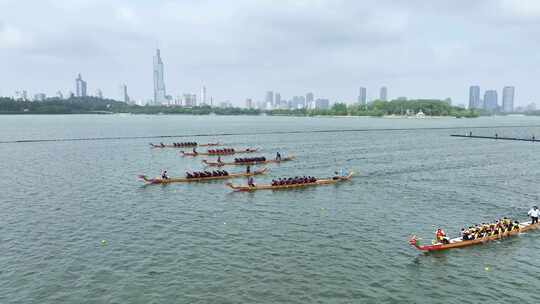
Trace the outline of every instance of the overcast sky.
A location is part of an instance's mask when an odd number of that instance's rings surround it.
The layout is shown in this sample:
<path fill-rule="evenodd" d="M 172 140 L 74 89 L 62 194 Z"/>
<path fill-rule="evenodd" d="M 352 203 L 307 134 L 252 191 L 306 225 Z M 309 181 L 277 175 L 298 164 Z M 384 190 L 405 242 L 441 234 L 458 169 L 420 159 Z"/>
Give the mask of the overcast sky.
<path fill-rule="evenodd" d="M 540 65 L 540 1 L 536 0 L 406 0 L 402 1 L 372 0 L 301 0 L 293 1 L 265 0 L 194 0 L 176 1 L 154 0 L 0 0 L 0 95 L 13 95 L 16 90 L 26 89 L 31 94 L 42 92 L 53 94 L 58 90 L 73 91 L 75 76 L 79 71 L 88 83 L 89 93 L 94 94 L 99 87 L 109 97 L 120 98 L 120 84 L 127 83 L 131 97 L 148 100 L 153 96 L 152 57 L 158 44 L 165 64 L 165 80 L 168 94 L 176 96 L 185 92 L 199 93 L 201 85 L 206 85 L 208 94 L 218 101 L 228 100 L 241 105 L 247 97 L 262 101 L 266 90 L 278 91 L 286 98 L 312 91 L 316 97 L 327 97 L 334 101 L 355 101 L 360 86 L 367 86 L 369 98 L 377 97 L 379 86 L 386 85 L 389 89 L 389 97 L 453 98 L 454 103 L 468 103 L 468 85 L 477 84 L 483 89 L 497 89 L 500 96 L 503 85 L 516 86 L 516 104 L 521 105 L 540 100 L 537 88 Z"/>

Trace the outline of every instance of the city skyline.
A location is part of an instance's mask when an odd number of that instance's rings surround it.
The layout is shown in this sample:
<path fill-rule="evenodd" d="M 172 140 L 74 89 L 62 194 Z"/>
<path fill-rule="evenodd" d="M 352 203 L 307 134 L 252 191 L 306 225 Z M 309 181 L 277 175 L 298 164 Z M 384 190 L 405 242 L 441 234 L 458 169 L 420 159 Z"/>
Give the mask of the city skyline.
<path fill-rule="evenodd" d="M 91 93 L 100 88 L 105 96 L 118 96 L 118 83 L 129 84 L 131 99 L 147 101 L 153 98 L 152 64 L 148 59 L 154 51 L 157 41 L 166 61 L 165 83 L 172 96 L 186 92 L 199 92 L 202 83 L 209 88 L 218 102 L 229 100 L 240 106 L 246 98 L 261 99 L 261 92 L 278 87 L 282 96 L 294 96 L 300 92 L 314 92 L 318 95 L 330 97 L 334 101 L 356 101 L 358 96 L 358 83 L 369 89 L 367 99 L 373 100 L 378 94 L 377 89 L 383 83 L 391 89 L 390 99 L 400 96 L 443 99 L 449 97 L 456 103 L 467 104 L 469 83 L 477 83 L 483 87 L 498 88 L 511 84 L 520 89 L 514 100 L 515 107 L 538 101 L 533 78 L 528 76 L 539 68 L 528 63 L 537 56 L 533 51 L 538 43 L 531 38 L 530 28 L 540 17 L 540 7 L 533 1 L 454 1 L 450 3 L 424 3 L 417 1 L 400 4 L 390 1 L 319 1 L 315 3 L 290 1 L 277 5 L 272 1 L 223 3 L 217 1 L 176 3 L 157 1 L 150 4 L 121 1 L 113 4 L 102 1 L 34 1 L 30 11 L 28 4 L 15 1 L 0 2 L 0 10 L 12 12 L 0 20 L 0 64 L 6 72 L 0 73 L 0 95 L 11 96 L 15 91 L 42 92 L 52 97 L 59 90 L 65 93 L 73 91 L 72 78 L 80 71 L 91 84 Z M 507 44 L 524 46 L 510 52 Z M 178 12 L 182 12 L 195 18 L 178 18 Z M 495 38 L 501 35 L 509 38 L 504 43 Z M 366 17 L 359 21 L 356 17 L 360 11 Z M 287 53 L 282 49 L 281 45 L 287 45 Z M 265 40 L 263 48 L 260 38 Z"/>

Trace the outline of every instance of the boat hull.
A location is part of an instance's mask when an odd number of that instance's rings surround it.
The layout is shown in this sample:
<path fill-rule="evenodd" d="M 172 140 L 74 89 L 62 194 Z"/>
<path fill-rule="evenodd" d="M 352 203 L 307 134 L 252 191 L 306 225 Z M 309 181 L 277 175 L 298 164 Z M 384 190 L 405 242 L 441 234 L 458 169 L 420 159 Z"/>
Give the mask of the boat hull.
<path fill-rule="evenodd" d="M 163 146 L 150 143 L 151 148 L 181 148 L 198 147 L 205 147 L 216 146 L 220 146 L 223 144 L 217 143 L 210 143 L 204 144 L 188 145 L 176 146 L 168 144 Z"/>
<path fill-rule="evenodd" d="M 201 182 L 210 181 L 223 180 L 237 178 L 254 176 L 264 174 L 270 170 L 267 168 L 262 168 L 264 169 L 254 171 L 250 173 L 235 173 L 224 176 L 217 176 L 201 178 L 172 178 L 166 179 L 156 178 L 150 179 L 143 175 L 140 175 L 139 178 L 143 180 L 147 185 L 156 184 L 184 183 Z"/>
<path fill-rule="evenodd" d="M 232 166 L 236 165 L 237 166 L 248 166 L 266 164 L 275 163 L 279 163 L 292 160 L 296 158 L 293 156 L 289 156 L 291 157 L 286 157 L 279 160 L 272 159 L 264 161 L 244 162 L 220 162 L 222 163 L 214 162 L 210 162 L 206 160 L 201 161 L 205 164 L 205 165 L 215 167 Z"/>
<path fill-rule="evenodd" d="M 190 156 L 194 157 L 199 156 L 225 156 L 229 155 L 240 154 L 253 153 L 258 152 L 258 149 L 245 149 L 243 150 L 233 151 L 229 152 L 217 153 L 199 152 L 195 153 L 191 152 L 179 151 L 181 152 L 183 156 Z"/>
<path fill-rule="evenodd" d="M 250 186 L 246 185 L 238 186 L 230 183 L 226 185 L 234 191 L 239 192 L 249 192 L 261 190 L 282 190 L 302 188 L 324 185 L 334 184 L 351 179 L 353 175 L 351 171 L 347 176 L 340 177 L 337 179 L 321 179 L 311 183 L 296 184 L 284 185 L 278 185 L 274 186 L 269 184 L 261 185 Z"/>
<path fill-rule="evenodd" d="M 540 224 L 531 224 L 529 221 L 524 224 L 519 224 L 520 229 L 502 233 L 503 234 L 497 235 L 489 236 L 473 240 L 466 240 L 464 241 L 459 238 L 452 239 L 449 244 L 443 244 L 439 243 L 431 245 L 418 245 L 410 239 L 410 244 L 418 250 L 427 252 L 447 250 L 451 249 L 468 247 L 471 246 L 476 245 L 517 235 L 524 232 L 538 228 Z"/>

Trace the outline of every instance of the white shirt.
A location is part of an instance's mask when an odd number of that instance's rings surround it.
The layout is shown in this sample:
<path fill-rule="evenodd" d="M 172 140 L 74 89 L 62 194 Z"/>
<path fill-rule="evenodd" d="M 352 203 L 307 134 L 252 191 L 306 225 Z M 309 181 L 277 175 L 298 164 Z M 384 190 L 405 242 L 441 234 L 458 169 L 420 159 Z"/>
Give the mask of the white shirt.
<path fill-rule="evenodd" d="M 540 213 L 540 209 L 531 209 L 528 213 L 529 216 L 534 217 L 539 217 Z"/>

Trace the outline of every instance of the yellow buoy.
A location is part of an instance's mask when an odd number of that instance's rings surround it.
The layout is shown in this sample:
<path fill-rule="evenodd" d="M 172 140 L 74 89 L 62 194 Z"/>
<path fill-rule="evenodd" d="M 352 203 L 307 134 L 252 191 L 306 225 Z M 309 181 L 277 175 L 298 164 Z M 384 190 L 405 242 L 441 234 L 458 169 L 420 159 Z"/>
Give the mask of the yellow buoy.
<path fill-rule="evenodd" d="M 489 271 L 491 269 L 489 267 L 485 267 L 485 271 Z"/>

